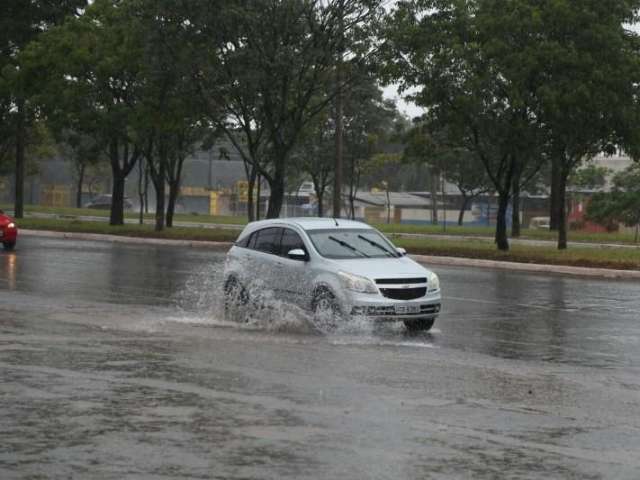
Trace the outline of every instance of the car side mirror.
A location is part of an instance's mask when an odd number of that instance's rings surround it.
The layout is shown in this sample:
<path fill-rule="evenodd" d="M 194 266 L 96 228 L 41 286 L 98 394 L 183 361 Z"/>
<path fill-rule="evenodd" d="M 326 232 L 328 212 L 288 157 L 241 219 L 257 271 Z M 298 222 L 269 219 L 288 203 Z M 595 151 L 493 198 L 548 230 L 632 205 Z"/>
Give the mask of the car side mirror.
<path fill-rule="evenodd" d="M 401 247 L 397 247 L 396 249 L 397 253 L 401 256 L 406 256 L 407 254 L 407 253 L 406 249 Z"/>
<path fill-rule="evenodd" d="M 297 248 L 299 249 L 293 249 L 288 252 L 288 257 L 293 260 L 306 261 L 308 257 L 307 256 L 306 252 L 302 249 Z"/>

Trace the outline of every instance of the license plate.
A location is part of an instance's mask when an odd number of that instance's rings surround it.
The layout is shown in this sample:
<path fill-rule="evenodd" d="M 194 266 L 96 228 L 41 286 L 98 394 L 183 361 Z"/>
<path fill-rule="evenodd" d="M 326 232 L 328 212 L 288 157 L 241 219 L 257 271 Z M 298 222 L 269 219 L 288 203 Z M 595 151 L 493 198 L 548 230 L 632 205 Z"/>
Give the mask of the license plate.
<path fill-rule="evenodd" d="M 395 313 L 398 314 L 412 314 L 419 313 L 420 309 L 420 305 L 396 305 L 395 308 Z"/>

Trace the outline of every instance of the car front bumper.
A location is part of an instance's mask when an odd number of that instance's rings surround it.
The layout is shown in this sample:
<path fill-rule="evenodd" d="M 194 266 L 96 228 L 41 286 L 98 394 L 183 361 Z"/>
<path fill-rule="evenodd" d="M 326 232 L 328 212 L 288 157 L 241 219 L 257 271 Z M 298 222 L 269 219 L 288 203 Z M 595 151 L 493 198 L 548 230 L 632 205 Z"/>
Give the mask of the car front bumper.
<path fill-rule="evenodd" d="M 352 316 L 363 316 L 371 318 L 377 321 L 399 321 L 423 318 L 435 318 L 439 315 L 441 308 L 441 300 L 440 291 L 428 294 L 423 297 L 411 300 L 394 300 L 378 295 L 356 294 L 350 301 L 348 310 Z"/>
<path fill-rule="evenodd" d="M 0 243 L 5 242 L 15 242 L 17 237 L 17 228 L 0 228 Z"/>

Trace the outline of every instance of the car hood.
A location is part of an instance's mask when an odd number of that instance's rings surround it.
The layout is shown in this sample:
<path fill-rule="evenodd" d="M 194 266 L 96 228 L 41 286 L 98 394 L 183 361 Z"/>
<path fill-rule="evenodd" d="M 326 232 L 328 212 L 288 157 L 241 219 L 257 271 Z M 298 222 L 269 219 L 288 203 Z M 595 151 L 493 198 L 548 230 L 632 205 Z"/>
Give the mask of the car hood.
<path fill-rule="evenodd" d="M 334 265 L 340 270 L 372 279 L 387 278 L 408 278 L 418 276 L 426 276 L 430 271 L 406 256 L 398 258 L 354 259 L 333 260 Z"/>

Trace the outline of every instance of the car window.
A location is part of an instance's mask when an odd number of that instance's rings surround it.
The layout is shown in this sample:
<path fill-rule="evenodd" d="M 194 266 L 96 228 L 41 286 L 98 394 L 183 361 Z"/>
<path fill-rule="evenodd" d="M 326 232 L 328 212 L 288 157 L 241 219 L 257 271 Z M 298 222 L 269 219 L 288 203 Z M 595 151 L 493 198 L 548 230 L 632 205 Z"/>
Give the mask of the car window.
<path fill-rule="evenodd" d="M 272 254 L 279 255 L 280 251 L 280 244 L 282 233 L 282 228 L 276 227 L 270 227 L 256 232 L 257 237 L 254 248 L 255 250 Z"/>
<path fill-rule="evenodd" d="M 361 258 L 395 258 L 400 256 L 393 245 L 384 237 L 375 230 L 367 229 L 329 229 L 325 230 L 309 230 L 307 232 L 313 244 L 319 253 L 325 258 L 338 259 Z"/>
<path fill-rule="evenodd" d="M 237 241 L 236 241 L 235 245 L 239 247 L 247 248 L 249 243 L 251 239 L 251 235 L 246 235 L 245 237 Z"/>
<path fill-rule="evenodd" d="M 258 236 L 258 232 L 253 232 L 248 240 L 247 244 L 247 248 L 251 249 L 255 249 L 255 244 Z"/>
<path fill-rule="evenodd" d="M 283 232 L 281 243 L 281 255 L 286 257 L 289 251 L 295 249 L 301 249 L 307 252 L 303 241 L 299 235 L 294 231 L 290 229 L 285 228 Z"/>

